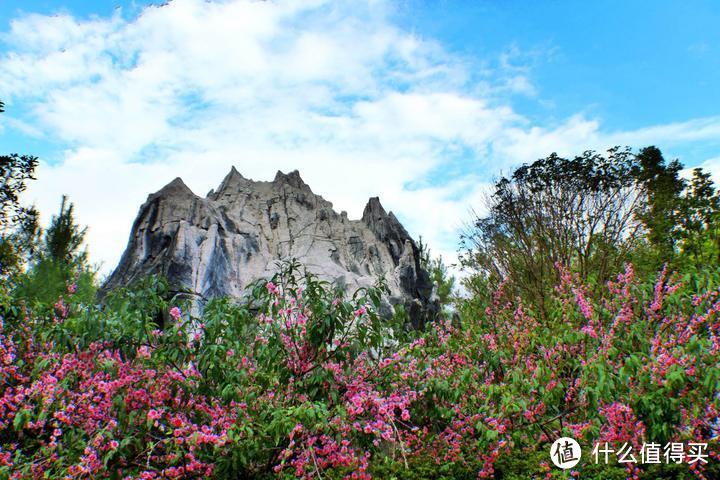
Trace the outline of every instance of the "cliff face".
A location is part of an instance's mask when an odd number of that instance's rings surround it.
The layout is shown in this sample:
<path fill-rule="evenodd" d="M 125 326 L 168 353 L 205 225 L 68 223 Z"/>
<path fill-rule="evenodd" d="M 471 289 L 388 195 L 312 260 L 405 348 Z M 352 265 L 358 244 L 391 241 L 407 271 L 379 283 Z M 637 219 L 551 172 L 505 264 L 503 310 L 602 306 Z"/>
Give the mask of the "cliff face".
<path fill-rule="evenodd" d="M 394 305 L 403 304 L 409 313 L 414 327 L 420 327 L 437 314 L 438 308 L 427 273 L 420 267 L 418 247 L 394 215 L 385 211 L 376 197 L 369 200 L 361 220 L 349 220 L 344 212 L 337 214 L 329 202 L 312 192 L 296 171 L 286 174 L 278 172 L 273 182 L 257 182 L 245 178 L 233 167 L 216 191 L 212 191 L 204 198 L 197 196 L 178 178 L 150 196 L 142 206 L 132 228 L 128 245 L 119 264 L 103 287 L 104 291 L 127 285 L 144 275 L 157 274 L 165 275 L 175 289 L 189 289 L 201 300 L 218 296 L 241 297 L 249 283 L 259 278 L 269 278 L 276 272 L 276 261 L 295 258 L 322 279 L 345 285 L 349 291 L 373 285 L 379 275 L 384 275 L 391 293 L 383 301 L 383 315 L 389 315 Z"/>

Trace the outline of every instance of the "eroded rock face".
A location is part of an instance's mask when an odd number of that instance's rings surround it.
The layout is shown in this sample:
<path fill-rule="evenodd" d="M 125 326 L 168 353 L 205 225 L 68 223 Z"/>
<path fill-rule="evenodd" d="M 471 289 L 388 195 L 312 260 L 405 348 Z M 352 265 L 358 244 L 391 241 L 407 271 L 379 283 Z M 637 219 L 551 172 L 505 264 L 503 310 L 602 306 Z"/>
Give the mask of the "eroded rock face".
<path fill-rule="evenodd" d="M 119 264 L 103 287 L 104 291 L 129 284 L 145 275 L 156 274 L 165 275 L 175 289 L 189 289 L 200 301 L 217 296 L 241 297 L 249 283 L 259 278 L 270 278 L 276 271 L 276 261 L 295 258 L 320 278 L 346 286 L 348 291 L 373 285 L 380 274 L 385 277 L 391 294 L 384 299 L 383 314 L 390 315 L 394 305 L 403 304 L 409 313 L 414 327 L 420 327 L 436 315 L 438 310 L 428 275 L 420 268 L 418 247 L 394 215 L 385 211 L 376 197 L 370 199 L 360 220 L 348 220 L 346 213 L 336 214 L 331 203 L 314 194 L 296 171 L 286 174 L 278 172 L 273 182 L 257 182 L 245 178 L 233 167 L 216 191 L 210 191 L 205 199 L 197 196 L 178 178 L 150 196 L 142 206 L 132 228 L 129 242 Z"/>

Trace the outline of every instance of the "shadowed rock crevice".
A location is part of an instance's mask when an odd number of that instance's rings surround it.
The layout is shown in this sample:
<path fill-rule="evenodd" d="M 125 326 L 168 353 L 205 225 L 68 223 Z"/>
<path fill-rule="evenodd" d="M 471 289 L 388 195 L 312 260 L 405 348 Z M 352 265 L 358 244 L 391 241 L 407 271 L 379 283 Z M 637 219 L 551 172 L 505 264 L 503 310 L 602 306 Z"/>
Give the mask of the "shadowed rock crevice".
<path fill-rule="evenodd" d="M 383 300 L 383 314 L 389 315 L 395 305 L 403 304 L 410 315 L 414 327 L 419 328 L 437 315 L 438 306 L 434 299 L 429 275 L 420 267 L 418 246 L 392 212 L 387 213 L 376 196 L 370 199 L 360 220 L 349 220 L 345 212 L 335 213 L 332 204 L 313 192 L 296 171 L 286 174 L 279 171 L 272 182 L 253 181 L 245 178 L 233 167 L 216 190 L 211 190 L 205 198 L 197 196 L 178 178 L 147 198 L 133 224 L 128 245 L 117 267 L 103 287 L 103 292 L 121 286 L 127 286 L 145 275 L 160 274 L 167 277 L 173 289 L 188 289 L 201 299 L 222 296 L 241 297 L 249 283 L 259 278 L 268 278 L 276 272 L 276 261 L 295 258 L 322 279 L 345 285 L 349 291 L 374 285 L 379 275 L 386 279 L 390 292 Z"/>

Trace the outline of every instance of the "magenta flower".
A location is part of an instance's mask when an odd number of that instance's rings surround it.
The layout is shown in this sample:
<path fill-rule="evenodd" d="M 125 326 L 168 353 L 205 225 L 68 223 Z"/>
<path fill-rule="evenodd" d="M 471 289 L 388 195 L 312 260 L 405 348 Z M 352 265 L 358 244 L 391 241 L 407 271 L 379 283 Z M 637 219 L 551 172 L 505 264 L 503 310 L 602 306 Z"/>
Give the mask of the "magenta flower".
<path fill-rule="evenodd" d="M 269 293 L 270 293 L 277 296 L 280 292 L 278 287 L 272 282 L 268 282 L 266 285 L 266 287 Z"/>

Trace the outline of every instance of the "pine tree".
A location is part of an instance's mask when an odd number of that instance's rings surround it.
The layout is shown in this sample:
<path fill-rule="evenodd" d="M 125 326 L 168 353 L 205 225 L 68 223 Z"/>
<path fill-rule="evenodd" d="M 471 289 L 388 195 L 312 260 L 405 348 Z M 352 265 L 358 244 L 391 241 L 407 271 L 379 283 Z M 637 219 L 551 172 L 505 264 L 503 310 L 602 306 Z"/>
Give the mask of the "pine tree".
<path fill-rule="evenodd" d="M 643 186 L 646 195 L 646 199 L 642 210 L 638 212 L 638 216 L 647 229 L 647 238 L 650 244 L 655 250 L 661 262 L 669 261 L 674 257 L 677 238 L 676 231 L 681 213 L 680 197 L 686 186 L 686 182 L 679 176 L 682 166 L 679 161 L 675 160 L 667 164 L 660 150 L 653 146 L 641 149 L 637 156 L 639 170 L 636 170 L 636 177 Z"/>
<path fill-rule="evenodd" d="M 95 294 L 95 271 L 88 263 L 86 250 L 82 248 L 87 228 L 77 225 L 74 215 L 74 205 L 63 195 L 58 215 L 53 216 L 50 225 L 45 232 L 40 246 L 30 265 L 30 269 L 19 277 L 18 285 L 14 293 L 17 298 L 23 299 L 30 303 L 48 307 L 53 305 L 61 295 L 65 295 L 71 285 L 77 299 L 82 302 L 93 302 Z"/>
<path fill-rule="evenodd" d="M 71 203 L 68 204 L 66 196 L 62 196 L 60 210 L 59 214 L 53 217 L 50 225 L 45 233 L 44 248 L 44 255 L 46 259 L 70 266 L 73 265 L 81 265 L 85 263 L 87 256 L 85 251 L 80 250 L 84 240 L 87 228 L 81 228 L 75 223 L 74 212 L 74 205 Z"/>

